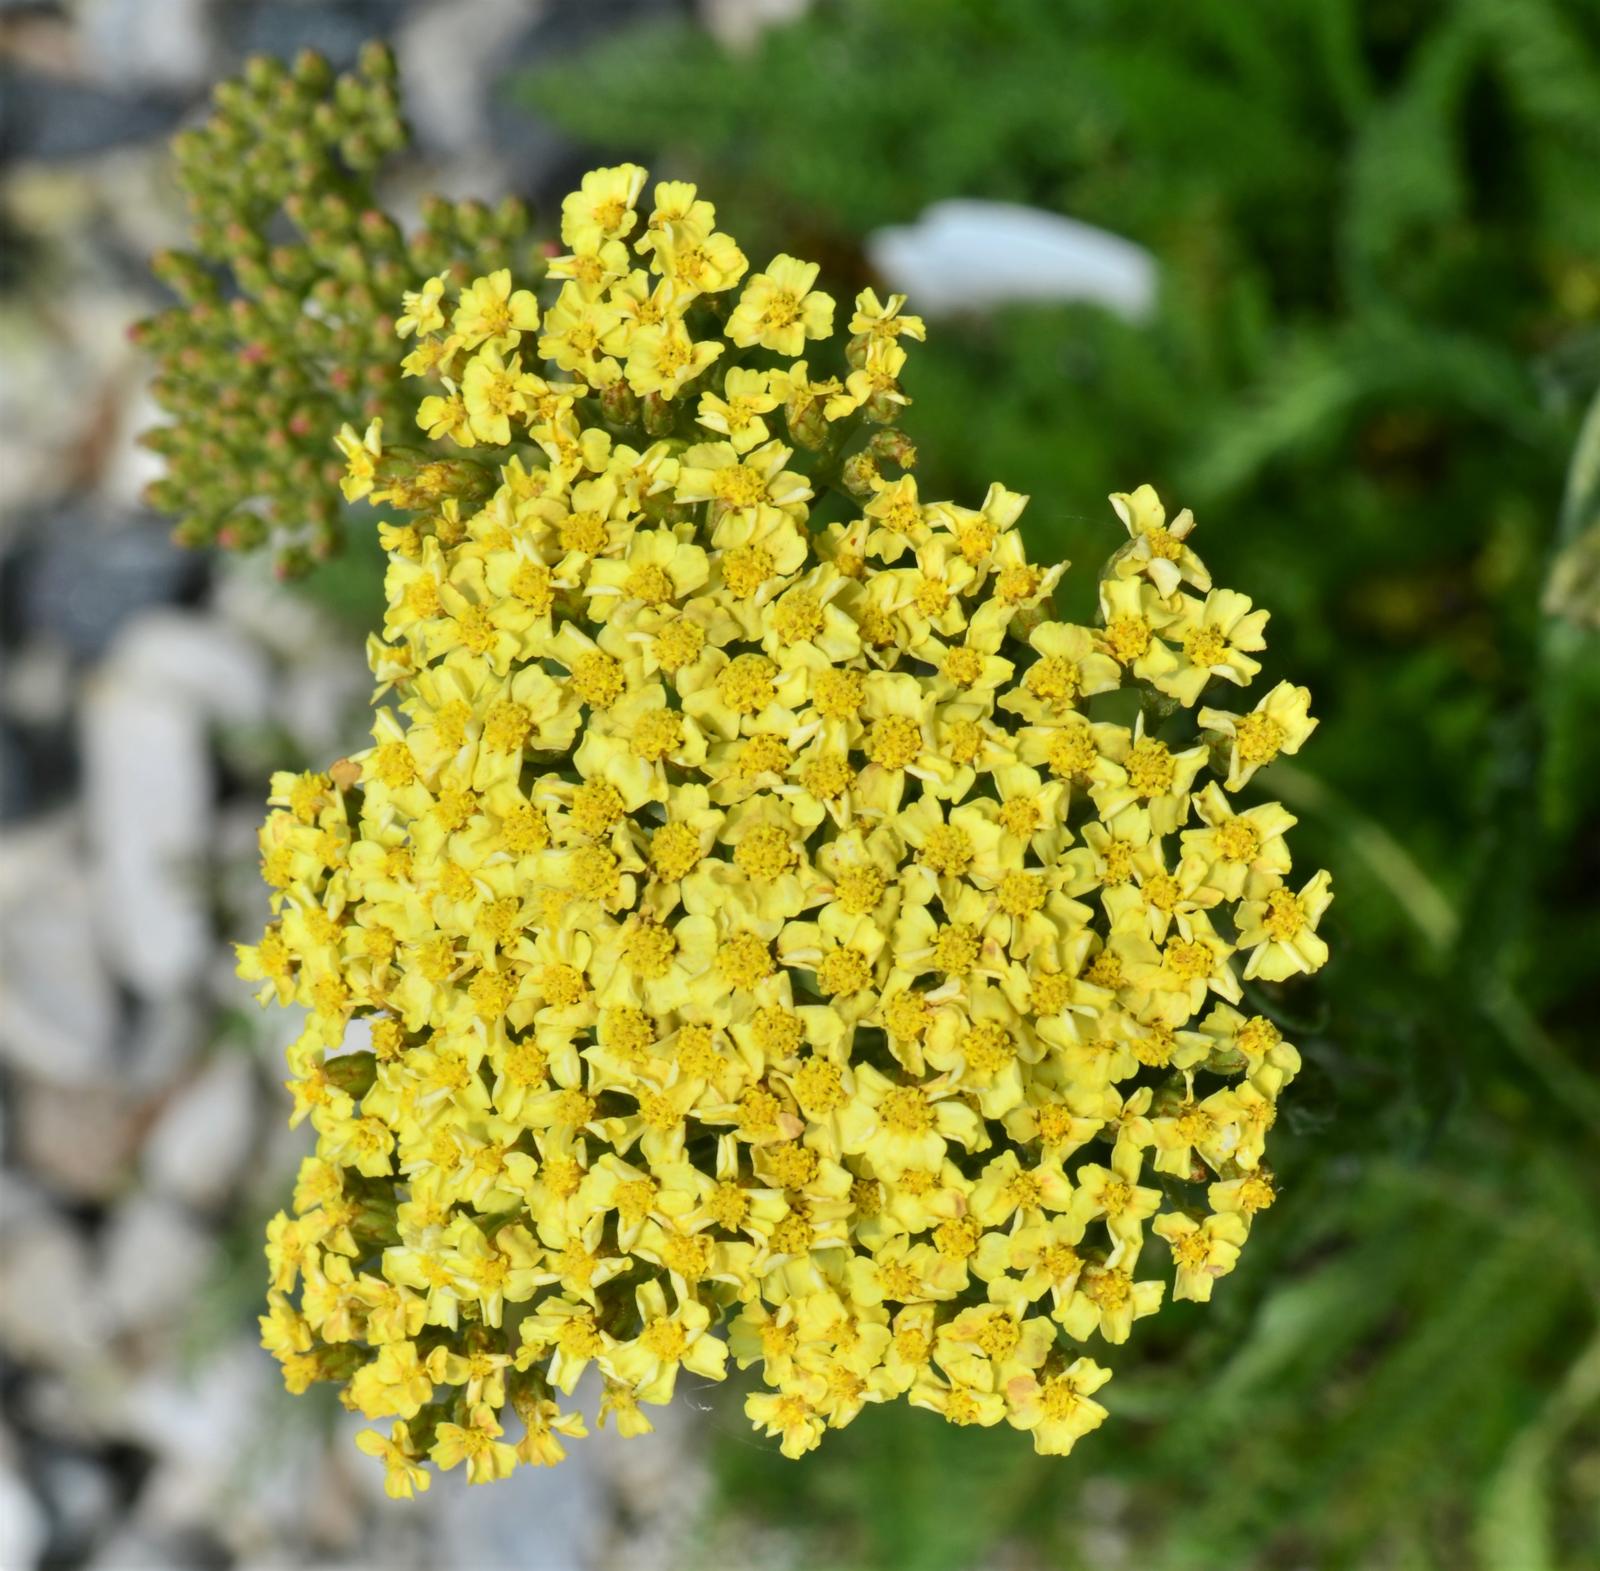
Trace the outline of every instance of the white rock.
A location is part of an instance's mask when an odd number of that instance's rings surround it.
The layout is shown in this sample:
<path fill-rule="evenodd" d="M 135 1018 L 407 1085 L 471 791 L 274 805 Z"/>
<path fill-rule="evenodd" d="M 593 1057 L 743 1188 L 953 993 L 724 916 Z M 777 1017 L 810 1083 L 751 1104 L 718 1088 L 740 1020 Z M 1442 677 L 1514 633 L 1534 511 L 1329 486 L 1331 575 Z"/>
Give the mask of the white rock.
<path fill-rule="evenodd" d="M 108 457 L 108 418 L 115 418 L 118 405 L 148 374 L 148 368 L 126 335 L 128 327 L 151 310 L 151 299 L 126 290 L 106 271 L 104 258 L 86 250 L 86 235 L 103 231 L 104 223 L 92 187 L 86 194 L 87 217 L 81 224 L 68 220 L 61 233 L 46 215 L 40 226 L 66 255 L 51 271 L 59 283 L 57 309 L 50 314 L 0 309 L 0 450 L 0 510 L 35 509 L 69 492 L 82 477 L 97 478 Z M 53 191 L 74 182 L 58 161 L 30 165 L 29 186 Z"/>
<path fill-rule="evenodd" d="M 199 1535 L 155 1535 L 130 1524 L 115 1531 L 85 1564 L 85 1571 L 207 1571 L 218 1562 L 210 1535 L 202 1528 Z"/>
<path fill-rule="evenodd" d="M 111 147 L 78 163 L 91 182 L 94 194 L 115 234 L 131 254 L 145 257 L 162 248 L 186 247 L 193 243 L 187 204 L 173 181 L 170 157 L 164 141 Z M 140 280 L 137 316 L 145 315 L 163 303 L 153 284 Z M 147 385 L 153 369 L 147 356 L 136 350 L 131 359 L 133 382 Z M 93 239 L 103 251 L 109 238 L 101 227 L 98 213 Z M 211 86 L 216 77 L 208 75 L 205 86 Z"/>
<path fill-rule="evenodd" d="M 272 681 L 267 659 L 256 644 L 221 618 L 200 612 L 161 607 L 141 614 L 120 636 L 107 658 L 119 678 L 189 701 L 211 724 L 258 724 L 267 718 L 272 698 Z"/>
<path fill-rule="evenodd" d="M 212 600 L 217 611 L 230 623 L 273 654 L 290 661 L 305 654 L 309 647 L 326 642 L 330 634 L 330 620 L 313 602 L 289 590 L 269 576 L 269 570 L 251 558 L 227 563 L 216 584 Z"/>
<path fill-rule="evenodd" d="M 286 731 L 307 757 L 326 761 L 370 745 L 370 715 L 371 675 L 352 649 L 327 646 L 324 662 L 307 662 L 286 672 L 277 691 L 277 715 Z"/>
<path fill-rule="evenodd" d="M 110 661 L 84 692 L 80 719 L 87 825 L 94 858 L 101 934 L 111 963 L 128 986 L 145 999 L 166 996 L 191 988 L 202 974 L 212 945 L 205 867 L 212 816 L 212 779 L 203 718 L 190 698 L 117 673 Z"/>
<path fill-rule="evenodd" d="M 36 1178 L 70 1201 L 102 1202 L 113 1197 L 129 1178 L 142 1122 L 138 1105 L 115 1079 L 99 1085 L 62 1086 L 29 1078 L 17 1086 L 17 1119 L 15 1160 Z"/>
<path fill-rule="evenodd" d="M 86 406 L 93 405 L 92 378 L 80 355 L 65 349 L 37 311 L 0 304 L 0 361 L 6 368 L 0 379 L 0 517 L 14 518 L 24 509 L 42 506 L 68 490 L 72 468 L 67 456 L 83 435 Z"/>
<path fill-rule="evenodd" d="M 143 1093 L 165 1091 L 179 1078 L 204 1047 L 211 1024 L 204 1002 L 194 994 L 188 993 L 141 1001 L 124 1036 L 121 1078 L 127 1089 Z"/>
<path fill-rule="evenodd" d="M 310 602 L 262 575 L 255 563 L 237 563 L 221 577 L 213 600 L 219 613 L 254 644 L 280 660 L 283 668 L 273 677 L 273 716 L 309 758 L 327 760 L 368 744 L 371 682 L 361 643 Z"/>
<path fill-rule="evenodd" d="M 180 1208 L 152 1195 L 140 1194 L 114 1213 L 105 1241 L 99 1293 L 113 1330 L 171 1329 L 183 1324 L 193 1311 L 193 1300 L 215 1256 L 215 1241 Z"/>
<path fill-rule="evenodd" d="M 866 240 L 869 259 L 893 289 L 907 293 L 911 311 L 934 316 L 1027 301 L 1088 301 L 1135 321 L 1147 317 L 1154 307 L 1157 285 L 1156 259 L 1142 247 L 1101 229 L 1064 216 L 1015 204 L 963 198 L 939 202 L 926 209 L 914 225 L 876 231 Z"/>
<path fill-rule="evenodd" d="M 37 1564 L 49 1539 L 49 1525 L 43 1509 L 34 1498 L 18 1473 L 8 1465 L 0 1466 L 0 1566 L 21 1571 Z"/>
<path fill-rule="evenodd" d="M 84 64 L 101 82 L 122 89 L 132 86 L 167 89 L 204 86 L 212 75 L 213 39 L 209 0 L 83 0 L 75 10 Z"/>
<path fill-rule="evenodd" d="M 745 50 L 753 47 L 766 30 L 798 19 L 810 8 L 811 0 L 701 0 L 700 12 L 703 25 L 720 42 L 733 50 Z"/>
<path fill-rule="evenodd" d="M 45 638 L 30 641 L 8 656 L 0 673 L 6 711 L 11 718 L 32 725 L 51 725 L 70 709 L 75 676 L 69 649 L 57 639 Z"/>
<path fill-rule="evenodd" d="M 109 1470 L 91 1458 L 64 1450 L 47 1453 L 36 1462 L 34 1475 L 43 1498 L 48 1502 L 62 1538 L 67 1541 L 56 1550 L 63 1557 L 86 1547 L 107 1532 L 118 1512 L 118 1486 Z"/>
<path fill-rule="evenodd" d="M 127 1438 L 155 1454 L 159 1465 L 141 1493 L 138 1520 L 145 1529 L 158 1531 L 216 1519 L 226 1492 L 244 1482 L 245 1472 L 269 1459 L 265 1404 L 275 1400 L 290 1401 L 279 1383 L 272 1360 L 248 1337 L 225 1344 L 197 1366 L 159 1368 L 129 1384 L 122 1394 L 122 1431 Z"/>
<path fill-rule="evenodd" d="M 111 1354 L 101 1350 L 98 1361 L 77 1361 L 65 1369 L 35 1368 L 22 1392 L 16 1416 L 30 1433 L 47 1436 L 63 1445 L 91 1451 L 119 1433 L 114 1395 L 125 1386 L 127 1376 Z"/>
<path fill-rule="evenodd" d="M 694 1387 L 707 1384 L 694 1378 L 683 1379 L 673 1404 L 650 1413 L 657 1430 L 647 1445 L 623 1439 L 612 1430 L 597 1430 L 589 1442 L 595 1463 L 608 1484 L 618 1507 L 607 1513 L 608 1536 L 600 1564 L 630 1571 L 667 1571 L 695 1561 L 697 1534 L 712 1485 L 704 1454 L 703 1396 Z"/>
<path fill-rule="evenodd" d="M 98 1081 L 112 1071 L 119 1010 L 115 990 L 102 965 L 96 944 L 95 907 L 89 881 L 78 864 L 73 823 L 65 817 L 0 838 L 0 984 L 5 1000 L 0 1010 L 0 1057 L 37 1078 L 70 1087 Z"/>
<path fill-rule="evenodd" d="M 397 30 L 394 42 L 401 78 L 406 84 L 406 110 L 422 145 L 433 150 L 480 153 L 489 141 L 489 100 L 483 86 L 492 75 L 497 57 L 533 21 L 543 6 L 526 0 L 474 0 L 470 25 L 464 25 L 463 9 L 456 0 L 418 8 Z"/>
<path fill-rule="evenodd" d="M 13 1159 L 0 1166 L 0 1219 L 5 1223 L 0 1235 L 6 1230 L 20 1231 L 25 1224 L 33 1225 L 51 1215 L 51 1204 L 42 1189 L 16 1166 Z M 0 1441 L 4 1438 L 5 1430 L 0 1425 Z M 0 1236 L 0 1247 L 4 1237 Z"/>
<path fill-rule="evenodd" d="M 457 1547 L 458 1563 L 482 1571 L 525 1571 L 530 1565 L 529 1523 L 537 1523 L 538 1571 L 590 1571 L 597 1561 L 610 1509 L 609 1495 L 590 1464 L 580 1460 L 584 1442 L 579 1441 L 558 1468 L 518 1468 L 500 1487 L 500 1497 L 484 1501 L 485 1490 L 469 1490 L 462 1472 L 456 1471 L 437 1479 L 430 1493 L 434 1496 L 439 1541 Z"/>
<path fill-rule="evenodd" d="M 135 367 L 134 385 L 127 387 L 115 408 L 99 478 L 99 493 L 109 508 L 123 514 L 133 514 L 142 507 L 145 487 L 165 474 L 166 464 L 162 457 L 141 444 L 138 437 L 153 427 L 172 423 L 172 416 L 157 405 L 147 382 L 136 375 L 143 367 Z"/>
<path fill-rule="evenodd" d="M 98 1361 L 103 1325 L 100 1294 L 95 1283 L 87 1244 L 71 1221 L 57 1214 L 44 1212 L 22 1225 L 9 1224 L 0 1238 L 0 1340 L 11 1357 L 48 1367 L 68 1368 L 78 1372 Z"/>
<path fill-rule="evenodd" d="M 143 1149 L 144 1172 L 153 1189 L 204 1211 L 225 1203 L 254 1154 L 258 1097 L 254 1070 L 248 1057 L 233 1048 L 220 1049 L 198 1076 L 169 1101 L 147 1133 Z"/>
<path fill-rule="evenodd" d="M 351 1476 L 352 1466 L 370 1461 L 351 1445 L 329 1435 L 323 1418 L 305 1412 L 307 1404 L 285 1391 L 268 1356 L 256 1349 L 255 1359 L 270 1372 L 257 1403 L 251 1466 L 231 1495 L 225 1530 L 228 1546 L 245 1564 L 280 1568 L 370 1566 L 398 1571 L 414 1563 L 419 1569 L 452 1562 L 450 1557 L 422 1553 L 415 1534 L 415 1515 L 400 1506 L 393 1516 L 370 1509 Z M 384 1539 L 384 1530 L 398 1527 L 406 1535 L 409 1554 L 396 1555 Z M 363 1418 L 357 1428 L 372 1427 Z M 283 1529 L 292 1521 L 292 1535 Z"/>

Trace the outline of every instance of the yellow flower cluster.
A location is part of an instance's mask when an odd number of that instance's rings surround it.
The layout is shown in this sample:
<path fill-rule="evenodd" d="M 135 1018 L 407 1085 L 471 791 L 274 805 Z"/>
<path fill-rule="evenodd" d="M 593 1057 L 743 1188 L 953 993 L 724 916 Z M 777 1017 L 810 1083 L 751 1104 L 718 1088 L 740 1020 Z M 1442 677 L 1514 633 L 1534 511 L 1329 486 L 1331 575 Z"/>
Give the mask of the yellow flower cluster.
<path fill-rule="evenodd" d="M 406 369 L 438 382 L 418 419 L 455 448 L 386 484 L 382 432 L 344 435 L 352 491 L 411 508 L 412 522 L 381 526 L 390 561 L 372 748 L 322 774 L 277 776 L 260 845 L 277 917 L 240 963 L 267 996 L 309 1009 L 289 1088 L 318 1141 L 268 1239 L 272 1294 L 262 1333 L 292 1389 L 332 1379 L 349 1405 L 393 1427 L 362 1435 L 398 1495 L 427 1486 L 427 1459 L 484 1481 L 558 1458 L 584 1421 L 561 1402 L 594 1365 L 601 1418 L 637 1434 L 678 1377 L 760 1367 L 747 1415 L 795 1457 L 871 1403 L 902 1396 L 959 1424 L 1014 1424 L 1054 1454 L 1100 1423 L 1106 1370 L 1089 1355 L 1159 1307 L 1169 1258 L 1175 1297 L 1207 1299 L 1273 1192 L 1262 1145 L 1299 1056 L 1264 1015 L 1242 1011 L 1241 980 L 1275 981 L 1321 966 L 1328 875 L 1292 887 L 1284 808 L 1229 797 L 1313 729 L 1305 690 L 1281 683 L 1252 707 L 1220 698 L 1256 676 L 1267 614 L 1218 587 L 1148 486 L 1111 499 L 1129 535 L 1101 578 L 1096 626 L 1053 618 L 1059 568 L 1031 563 L 1016 524 L 1026 499 L 995 484 L 979 508 L 921 498 L 897 416 L 905 349 L 924 324 L 863 291 L 840 363 L 816 373 L 800 355 L 832 334 L 836 303 L 814 288 L 817 267 L 781 255 L 755 274 L 692 185 L 664 182 L 642 215 L 643 169 L 595 171 L 566 203 L 548 305 L 500 271 L 462 287 L 438 277 L 405 299 Z M 455 486 L 489 449 L 488 484 Z"/>

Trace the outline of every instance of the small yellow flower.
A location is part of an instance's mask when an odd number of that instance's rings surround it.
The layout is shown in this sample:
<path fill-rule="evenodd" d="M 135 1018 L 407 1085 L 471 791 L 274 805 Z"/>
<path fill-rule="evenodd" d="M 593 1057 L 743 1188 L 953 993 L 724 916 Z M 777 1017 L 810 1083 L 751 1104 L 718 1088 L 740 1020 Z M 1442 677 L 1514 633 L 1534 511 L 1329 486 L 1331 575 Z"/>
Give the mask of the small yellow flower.
<path fill-rule="evenodd" d="M 578 191 L 567 196 L 562 203 L 561 234 L 563 241 L 575 251 L 595 246 L 604 241 L 624 239 L 632 230 L 637 220 L 635 207 L 647 178 L 647 172 L 638 165 L 625 164 L 612 168 L 595 170 L 585 176 Z"/>
<path fill-rule="evenodd" d="M 806 340 L 827 338 L 833 330 L 834 299 L 812 288 L 819 270 L 818 265 L 781 254 L 773 258 L 765 271 L 750 276 L 727 323 L 727 337 L 741 349 L 758 345 L 790 358 L 801 353 Z"/>
<path fill-rule="evenodd" d="M 540 356 L 554 361 L 562 370 L 581 377 L 591 385 L 605 387 L 617 380 L 620 370 L 615 360 L 600 353 L 604 342 L 621 318 L 617 308 L 603 300 L 589 298 L 576 282 L 565 284 L 553 307 L 546 312 L 543 324 L 545 330 L 537 343 Z"/>
<path fill-rule="evenodd" d="M 392 1499 L 410 1499 L 431 1487 L 431 1476 L 423 1463 L 423 1456 L 411 1448 L 408 1425 L 402 1422 L 394 1424 L 387 1439 L 375 1430 L 364 1430 L 356 1436 L 356 1445 L 363 1453 L 382 1459 L 385 1469 L 385 1492 Z"/>
<path fill-rule="evenodd" d="M 1142 485 L 1133 493 L 1116 493 L 1109 499 L 1130 535 L 1130 542 L 1114 561 L 1118 576 L 1142 575 L 1149 579 L 1163 599 L 1169 599 L 1185 581 L 1204 593 L 1212 587 L 1209 572 L 1186 541 L 1194 526 L 1194 518 L 1187 508 L 1168 524 L 1165 510 L 1152 486 Z"/>
<path fill-rule="evenodd" d="M 403 339 L 414 334 L 419 336 L 442 332 L 445 326 L 445 319 L 441 306 L 446 287 L 446 278 L 442 275 L 427 279 L 418 291 L 406 291 L 402 297 L 402 310 L 395 322 L 396 333 Z"/>
<path fill-rule="evenodd" d="M 371 494 L 374 487 L 377 463 L 382 457 L 382 420 L 375 418 L 369 424 L 364 434 L 358 436 L 349 424 L 342 425 L 334 443 L 345 459 L 345 474 L 341 481 L 341 491 L 347 501 L 353 502 Z"/>
<path fill-rule="evenodd" d="M 1319 722 L 1309 716 L 1310 695 L 1308 690 L 1282 681 L 1244 716 L 1211 708 L 1199 710 L 1199 725 L 1228 741 L 1229 766 L 1222 786 L 1230 792 L 1240 790 L 1260 768 L 1282 754 L 1296 754 Z"/>
<path fill-rule="evenodd" d="M 525 415 L 528 380 L 521 371 L 520 359 L 514 355 L 508 365 L 496 348 L 491 344 L 472 357 L 462 377 L 462 399 L 473 434 L 479 441 L 505 446 L 511 439 L 511 420 Z"/>
<path fill-rule="evenodd" d="M 768 440 L 769 428 L 761 417 L 772 412 L 778 406 L 779 398 L 771 389 L 771 379 L 768 373 L 735 367 L 729 370 L 721 394 L 707 390 L 700 398 L 697 414 L 699 424 L 727 438 L 737 453 L 742 454 Z"/>
<path fill-rule="evenodd" d="M 1111 1379 L 1111 1371 L 1082 1356 L 1063 1368 L 1019 1375 L 1006 1383 L 1005 1394 L 1013 1424 L 1032 1433 L 1035 1451 L 1044 1455 L 1067 1455 L 1081 1437 L 1099 1426 L 1109 1414 L 1092 1396 Z"/>
<path fill-rule="evenodd" d="M 1177 1270 L 1173 1295 L 1175 1299 L 1210 1300 L 1216 1279 L 1232 1270 L 1246 1235 L 1246 1228 L 1236 1213 L 1213 1213 L 1200 1222 L 1179 1213 L 1167 1213 L 1157 1218 L 1151 1228 L 1170 1245 Z"/>
<path fill-rule="evenodd" d="M 493 1482 L 510 1476 L 518 1461 L 516 1448 L 498 1438 L 505 1432 L 486 1404 L 472 1406 L 467 1424 L 440 1423 L 430 1455 L 445 1471 L 465 1462 L 469 1484 L 479 1484 Z"/>
<path fill-rule="evenodd" d="M 926 330 L 923 318 L 903 313 L 907 297 L 903 294 L 891 294 L 886 302 L 880 301 L 875 291 L 869 287 L 858 294 L 849 327 L 850 333 L 880 338 L 893 338 L 903 334 L 920 342 L 925 340 Z"/>
<path fill-rule="evenodd" d="M 534 295 L 527 289 L 513 290 L 510 269 L 501 269 L 476 281 L 462 292 L 451 319 L 451 329 L 463 348 L 472 349 L 486 342 L 503 351 L 514 348 L 523 332 L 532 332 L 539 326 L 539 309 Z"/>
<path fill-rule="evenodd" d="M 1281 981 L 1292 975 L 1316 971 L 1327 961 L 1329 951 L 1326 943 L 1315 930 L 1332 899 L 1331 876 L 1320 870 L 1297 894 L 1284 885 L 1268 890 L 1262 899 L 1243 902 L 1238 909 L 1239 949 L 1249 951 L 1244 970 L 1245 979 L 1258 977 L 1268 981 Z"/>
<path fill-rule="evenodd" d="M 676 398 L 687 383 L 697 379 L 723 351 L 724 345 L 709 340 L 694 342 L 682 320 L 669 319 L 658 324 L 640 328 L 631 338 L 625 370 L 627 381 L 635 393 L 642 395 L 654 393 L 667 398 Z"/>

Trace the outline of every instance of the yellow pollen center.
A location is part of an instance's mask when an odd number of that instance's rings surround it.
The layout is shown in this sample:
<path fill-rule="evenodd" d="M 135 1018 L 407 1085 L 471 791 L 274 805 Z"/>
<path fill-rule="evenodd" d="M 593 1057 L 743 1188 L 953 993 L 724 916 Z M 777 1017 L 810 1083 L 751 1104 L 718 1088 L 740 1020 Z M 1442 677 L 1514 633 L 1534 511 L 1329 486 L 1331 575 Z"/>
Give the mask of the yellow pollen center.
<path fill-rule="evenodd" d="M 1233 817 L 1224 822 L 1216 831 L 1216 843 L 1219 855 L 1224 860 L 1237 863 L 1246 863 L 1254 859 L 1260 849 L 1260 835 L 1253 825 L 1241 817 Z"/>
<path fill-rule="evenodd" d="M 1230 652 L 1226 638 L 1215 626 L 1203 625 L 1187 631 L 1183 637 L 1183 646 L 1190 661 L 1193 665 L 1209 669 L 1224 663 L 1228 658 Z"/>
<path fill-rule="evenodd" d="M 1276 757 L 1287 739 L 1287 733 L 1282 725 L 1265 713 L 1253 712 L 1240 717 L 1235 727 L 1235 744 L 1242 761 L 1250 765 L 1263 765 Z"/>
<path fill-rule="evenodd" d="M 1152 631 L 1149 623 L 1144 617 L 1124 615 L 1112 619 L 1104 629 L 1103 638 L 1110 653 L 1123 665 L 1131 664 L 1148 652 L 1152 639 Z"/>
<path fill-rule="evenodd" d="M 1208 978 L 1215 966 L 1215 958 L 1211 946 L 1203 940 L 1189 940 L 1177 939 L 1167 945 L 1164 955 L 1165 966 L 1183 982 L 1190 983 Z"/>
<path fill-rule="evenodd" d="M 1288 889 L 1280 887 L 1268 892 L 1262 924 L 1270 939 L 1279 943 L 1289 943 L 1302 932 L 1306 924 L 1306 915 L 1300 899 Z"/>
<path fill-rule="evenodd" d="M 681 617 L 664 627 L 655 637 L 655 655 L 663 670 L 672 673 L 691 665 L 699 656 L 704 645 L 704 630 L 696 623 Z"/>
<path fill-rule="evenodd" d="M 835 899 L 851 915 L 864 915 L 876 908 L 883 896 L 886 886 L 885 876 L 876 868 L 868 866 L 847 869 L 838 879 L 835 888 Z"/>
<path fill-rule="evenodd" d="M 1148 800 L 1171 790 L 1175 778 L 1176 764 L 1165 743 L 1145 736 L 1139 740 L 1131 750 L 1125 766 L 1130 784 L 1140 798 Z"/>
<path fill-rule="evenodd" d="M 881 1120 L 893 1132 L 903 1135 L 915 1135 L 924 1133 L 932 1129 L 934 1121 L 933 1111 L 924 1094 L 914 1086 L 893 1087 L 885 1095 L 879 1109 Z"/>
<path fill-rule="evenodd" d="M 595 708 L 608 708 L 620 695 L 625 684 L 621 666 L 613 657 L 603 651 L 588 651 L 579 657 L 572 669 L 572 680 L 574 688 L 583 701 Z"/>

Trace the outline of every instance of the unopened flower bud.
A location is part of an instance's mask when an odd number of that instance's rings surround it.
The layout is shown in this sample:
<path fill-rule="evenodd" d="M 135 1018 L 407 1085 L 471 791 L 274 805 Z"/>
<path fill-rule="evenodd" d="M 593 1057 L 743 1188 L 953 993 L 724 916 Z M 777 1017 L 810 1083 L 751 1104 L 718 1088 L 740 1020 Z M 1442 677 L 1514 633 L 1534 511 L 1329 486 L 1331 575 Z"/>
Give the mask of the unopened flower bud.
<path fill-rule="evenodd" d="M 841 468 L 841 483 L 849 494 L 861 500 L 869 499 L 876 493 L 877 483 L 881 477 L 877 464 L 870 451 L 863 450 L 847 458 Z"/>
<path fill-rule="evenodd" d="M 917 455 L 916 447 L 904 431 L 892 428 L 874 432 L 868 443 L 868 451 L 878 463 L 890 463 L 908 471 L 915 467 Z"/>

